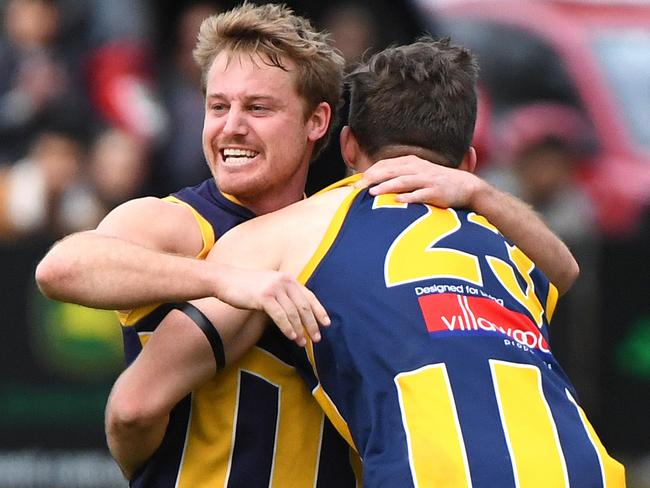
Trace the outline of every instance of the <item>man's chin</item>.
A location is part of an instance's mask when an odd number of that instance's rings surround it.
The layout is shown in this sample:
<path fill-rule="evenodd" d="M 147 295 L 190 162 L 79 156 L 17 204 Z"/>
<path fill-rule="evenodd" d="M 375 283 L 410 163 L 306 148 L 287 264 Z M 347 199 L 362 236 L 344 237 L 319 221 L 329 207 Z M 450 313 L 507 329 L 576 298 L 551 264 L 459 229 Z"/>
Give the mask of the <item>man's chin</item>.
<path fill-rule="evenodd" d="M 216 179 L 217 186 L 221 192 L 232 196 L 240 200 L 253 201 L 257 198 L 259 194 L 263 192 L 263 182 L 251 179 L 237 178 L 222 178 L 220 179 Z"/>

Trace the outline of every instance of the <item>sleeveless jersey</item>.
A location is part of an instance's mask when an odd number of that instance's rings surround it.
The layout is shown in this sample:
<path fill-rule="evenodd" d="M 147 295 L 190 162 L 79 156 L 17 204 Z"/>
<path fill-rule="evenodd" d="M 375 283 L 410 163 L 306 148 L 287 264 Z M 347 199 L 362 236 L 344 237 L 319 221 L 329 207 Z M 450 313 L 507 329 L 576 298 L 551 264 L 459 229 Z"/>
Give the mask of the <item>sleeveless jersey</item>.
<path fill-rule="evenodd" d="M 331 327 L 322 329 L 323 340 L 304 349 L 294 348 L 301 370 L 312 392 L 340 432 L 362 457 L 364 487 L 578 487 L 625 486 L 623 467 L 608 455 L 577 402 L 574 390 L 549 349 L 548 323 L 556 303 L 557 292 L 531 260 L 503 238 L 485 218 L 472 212 L 396 202 L 392 195 L 374 197 L 358 189 L 342 203 L 318 249 L 299 277 L 320 299 L 332 321 Z"/>
<path fill-rule="evenodd" d="M 327 420 L 300 378 L 291 362 L 289 346 L 275 327 L 269 327 L 259 343 L 237 363 L 217 373 L 215 377 L 185 398 L 173 409 L 163 442 L 151 459 L 139 470 L 131 481 L 131 487 L 182 488 L 222 487 L 233 488 L 302 487 L 306 488 L 335 486 L 354 487 L 356 483 L 350 465 L 350 449 Z M 198 257 L 204 258 L 220 235 L 242 222 L 254 217 L 253 213 L 219 191 L 212 178 L 197 186 L 185 188 L 165 200 L 188 206 L 200 227 L 204 245 Z M 127 364 L 133 361 L 157 326 L 171 309 L 172 305 L 158 304 L 119 314 L 123 327 L 124 345 Z"/>

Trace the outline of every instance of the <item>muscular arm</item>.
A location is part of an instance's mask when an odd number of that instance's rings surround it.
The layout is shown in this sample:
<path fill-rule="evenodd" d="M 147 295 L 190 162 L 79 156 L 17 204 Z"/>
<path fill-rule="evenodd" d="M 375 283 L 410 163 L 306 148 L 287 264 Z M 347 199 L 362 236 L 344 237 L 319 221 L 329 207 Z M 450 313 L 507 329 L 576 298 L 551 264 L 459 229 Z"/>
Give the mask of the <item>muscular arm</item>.
<path fill-rule="evenodd" d="M 106 412 L 106 432 L 109 449 L 128 479 L 132 477 L 136 469 L 151 457 L 162 441 L 172 408 L 191 391 L 214 375 L 216 368 L 210 345 L 200 330 L 182 313 L 174 310 L 160 325 L 136 360 L 122 374 L 116 382 L 109 397 Z"/>
<path fill-rule="evenodd" d="M 158 302 L 184 300 L 214 295 L 216 275 L 210 265 L 188 256 L 197 255 L 202 246 L 202 239 L 197 225 L 188 209 L 178 205 L 153 198 L 145 198 L 128 202 L 113 210 L 95 230 L 73 234 L 56 243 L 41 261 L 36 270 L 36 280 L 43 293 L 50 298 L 98 308 L 115 309 L 127 309 Z"/>
<path fill-rule="evenodd" d="M 501 231 L 503 235 L 512 241 L 546 274 L 549 279 L 557 288 L 560 295 L 569 290 L 579 275 L 579 266 L 568 248 L 547 226 L 540 217 L 530 206 L 513 196 L 498 190 L 480 179 L 480 184 L 478 189 L 470 200 L 469 207 L 483 215 Z"/>
<path fill-rule="evenodd" d="M 515 243 L 547 276 L 561 294 L 567 291 L 578 277 L 579 267 L 567 246 L 550 230 L 532 208 L 520 200 L 495 188 L 471 173 L 434 164 L 412 156 L 381 160 L 366 171 L 359 185 L 380 184 L 370 189 L 370 194 L 403 193 L 396 198 L 404 202 L 421 202 L 443 207 L 462 207 L 469 208 L 484 216 L 501 231 L 503 235 Z"/>
<path fill-rule="evenodd" d="M 266 311 L 289 337 L 291 329 L 301 332 L 303 323 L 309 331 L 317 331 L 313 311 L 320 320 L 325 320 L 326 314 L 313 295 L 288 275 L 264 270 L 240 251 L 242 263 L 248 263 L 249 269 L 231 266 L 228 262 L 238 262 L 236 257 L 225 258 L 217 262 L 216 258 L 203 260 L 187 257 L 181 254 L 198 254 L 202 244 L 201 237 L 193 219 L 183 207 L 155 199 L 144 199 L 119 207 L 108 216 L 96 230 L 74 234 L 57 243 L 37 266 L 36 279 L 44 294 L 51 298 L 98 308 L 115 309 L 128 309 L 153 303 L 185 301 L 206 297 L 217 297 L 236 307 Z M 230 247 L 235 251 L 244 249 L 238 244 Z M 248 251 L 254 256 L 265 256 L 258 252 Z"/>
<path fill-rule="evenodd" d="M 205 336 L 189 318 L 179 311 L 172 311 L 160 325 L 136 360 L 119 377 L 110 394 L 106 410 L 106 432 L 109 449 L 127 478 L 131 478 L 137 468 L 150 458 L 162 442 L 171 411 L 176 404 L 193 390 L 211 378 L 216 373 L 216 365 L 212 350 Z M 247 318 L 251 319 L 251 313 L 230 308 L 216 300 L 206 299 L 195 303 L 207 314 L 219 322 L 214 323 L 220 331 L 228 363 L 232 362 L 245 350 L 253 345 L 262 333 L 266 317 L 257 311 L 255 318 L 242 327 Z"/>
<path fill-rule="evenodd" d="M 171 410 L 185 396 L 212 377 L 216 371 L 216 361 L 206 336 L 189 317 L 180 311 L 174 310 L 159 325 L 136 360 L 120 377 L 113 388 L 106 411 L 106 434 L 111 452 L 122 468 L 127 477 L 131 477 L 135 469 L 148 459 L 161 443 Z M 290 337 L 286 330 L 293 330 L 296 340 L 300 339 L 295 332 L 307 328 L 313 340 L 318 341 L 316 320 L 325 326 L 329 321 L 322 307 L 310 292 L 283 273 L 262 271 L 258 268 L 278 269 L 279 265 L 277 249 L 287 249 L 279 234 L 287 227 L 273 224 L 259 229 L 253 234 L 245 232 L 256 222 L 248 222 L 226 234 L 207 259 L 220 266 L 227 266 L 231 263 L 245 263 L 248 269 L 233 268 L 229 274 L 230 281 L 241 281 L 228 288 L 220 297 L 236 305 L 241 298 L 237 289 L 268 297 L 267 305 L 262 308 L 273 316 L 276 323 L 284 321 L 287 328 L 279 327 Z M 203 312 L 218 331 L 224 348 L 226 364 L 231 364 L 257 342 L 268 321 L 267 315 L 260 312 L 234 308 L 214 298 L 207 298 L 191 302 Z"/>

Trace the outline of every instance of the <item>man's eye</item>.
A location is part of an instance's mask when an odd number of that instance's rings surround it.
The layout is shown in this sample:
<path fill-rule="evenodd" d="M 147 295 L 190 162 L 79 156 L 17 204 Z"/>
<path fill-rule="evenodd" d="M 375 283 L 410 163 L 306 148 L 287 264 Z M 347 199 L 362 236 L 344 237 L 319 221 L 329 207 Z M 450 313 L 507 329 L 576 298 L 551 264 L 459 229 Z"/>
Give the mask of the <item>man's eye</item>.
<path fill-rule="evenodd" d="M 212 104 L 211 106 L 211 110 L 217 112 L 221 112 L 225 110 L 225 105 L 223 104 Z"/>
<path fill-rule="evenodd" d="M 254 112 L 262 112 L 266 110 L 266 107 L 262 105 L 254 104 L 256 105 L 251 105 L 250 109 Z"/>

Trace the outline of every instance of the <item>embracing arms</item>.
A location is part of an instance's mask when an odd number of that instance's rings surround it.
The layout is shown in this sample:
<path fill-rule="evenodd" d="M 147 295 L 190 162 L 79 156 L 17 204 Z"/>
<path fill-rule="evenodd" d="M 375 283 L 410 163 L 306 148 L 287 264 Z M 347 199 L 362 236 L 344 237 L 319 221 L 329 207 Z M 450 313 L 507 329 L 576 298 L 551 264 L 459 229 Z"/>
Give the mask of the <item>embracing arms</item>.
<path fill-rule="evenodd" d="M 73 234 L 58 242 L 39 263 L 36 272 L 36 280 L 43 293 L 50 298 L 98 308 L 115 309 L 130 309 L 154 303 L 186 300 L 216 295 L 217 281 L 222 277 L 210 264 L 195 258 L 203 247 L 202 239 L 196 222 L 188 209 L 183 206 L 153 198 L 144 198 L 128 202 L 114 209 L 95 230 Z M 483 215 L 537 264 L 562 293 L 568 290 L 578 276 L 578 265 L 565 244 L 557 238 L 529 206 L 512 196 L 499 191 L 471 173 L 439 166 L 412 156 L 376 162 L 364 175 L 361 185 L 380 184 L 371 189 L 371 193 L 404 192 L 397 198 L 406 202 L 424 202 L 443 207 L 467 207 Z"/>
<path fill-rule="evenodd" d="M 163 439 L 171 411 L 176 404 L 193 390 L 214 376 L 217 370 L 213 351 L 204 334 L 190 318 L 178 310 L 173 310 L 152 335 L 146 346 L 133 363 L 118 378 L 109 397 L 106 410 L 106 433 L 109 450 L 129 480 L 134 473 L 159 447 Z M 228 347 L 228 337 L 223 326 L 229 320 L 225 315 L 220 327 L 226 354 L 231 357 L 231 351 Z M 241 329 L 252 334 L 262 330 L 262 323 Z M 197 304 L 209 313 L 208 308 Z M 255 338 L 251 336 L 250 341 L 254 342 Z M 242 336 L 242 343 L 247 338 Z"/>
<path fill-rule="evenodd" d="M 134 362 L 120 376 L 113 387 L 106 409 L 106 432 L 108 444 L 112 454 L 128 479 L 154 453 L 162 441 L 168 422 L 170 412 L 184 397 L 214 376 L 217 371 L 217 357 L 206 335 L 192 318 L 180 310 L 173 310 L 161 323 Z M 206 298 L 192 303 L 211 321 L 206 325 L 216 327 L 223 348 L 225 364 L 231 364 L 257 342 L 267 324 L 268 316 L 262 312 L 236 309 L 212 298 Z M 287 322 L 290 330 L 307 327 L 318 332 L 317 318 L 322 326 L 330 323 L 319 302 L 312 302 L 309 294 L 302 295 L 302 290 L 296 287 L 277 299 L 277 304 L 286 303 L 282 313 L 296 318 Z M 317 333 L 312 333 L 313 340 L 319 340 Z"/>
<path fill-rule="evenodd" d="M 171 410 L 182 398 L 214 376 L 217 370 L 217 360 L 206 334 L 197 326 L 196 319 L 179 310 L 173 310 L 160 324 L 132 365 L 120 376 L 111 393 L 106 412 L 106 429 L 109 446 L 113 455 L 128 477 L 151 456 L 162 440 Z M 191 302 L 209 319 L 208 327 L 213 327 L 218 331 L 227 364 L 232 363 L 257 342 L 267 324 L 268 314 L 286 335 L 304 345 L 303 332 L 305 328 L 315 342 L 319 339 L 318 324 L 325 325 L 329 323 L 326 313 L 310 291 L 300 285 L 288 274 L 275 271 L 264 271 L 262 267 L 277 269 L 276 263 L 270 261 L 274 251 L 268 246 L 261 247 L 267 252 L 252 252 L 253 248 L 271 236 L 266 232 L 235 241 L 236 245 L 230 245 L 231 235 L 236 235 L 240 229 L 236 228 L 222 238 L 221 244 L 215 247 L 207 259 L 216 267 L 242 262 L 248 269 L 232 268 L 228 273 L 230 285 L 220 297 L 236 305 L 250 307 L 255 305 L 242 298 L 244 293 L 257 296 L 265 313 L 233 308 L 214 298 L 207 298 Z"/>
<path fill-rule="evenodd" d="M 241 294 L 257 295 L 264 304 L 255 311 L 234 308 L 212 297 L 192 302 L 205 316 L 218 332 L 223 348 L 226 366 L 235 361 L 257 342 L 268 322 L 269 315 L 286 336 L 303 345 L 306 332 L 314 342 L 320 340 L 319 325 L 330 324 L 326 312 L 312 293 L 294 279 L 319 242 L 329 223 L 326 204 L 337 209 L 336 190 L 316 199 L 310 199 L 282 211 L 283 221 L 277 214 L 264 216 L 236 227 L 223 236 L 206 259 L 215 266 L 229 266 L 236 263 L 247 268 L 231 268 L 230 287 L 219 297 L 237 307 L 256 308 L 242 301 Z M 111 394 L 106 413 L 106 430 L 111 451 L 127 475 L 148 458 L 162 440 L 169 413 L 182 398 L 215 375 L 218 361 L 206 335 L 186 312 L 174 309 L 159 325 L 136 360 L 118 379 Z M 309 218 L 286 220 L 286 215 L 296 216 L 297 209 L 309 209 Z M 140 439 L 150 439 L 146 446 Z M 313 218 L 315 208 L 319 218 Z"/>
<path fill-rule="evenodd" d="M 188 316 L 178 311 L 173 311 L 159 326 L 136 361 L 120 378 L 113 389 L 107 410 L 107 434 L 112 452 L 127 473 L 147 459 L 162 439 L 169 412 L 187 394 L 213 376 L 216 370 L 215 357 L 205 335 Z M 243 280 L 242 284 L 262 268 L 280 269 L 277 249 L 282 249 L 282 254 L 294 257 L 305 247 L 305 242 L 285 237 L 300 234 L 311 236 L 322 234 L 325 230 L 307 226 L 316 226 L 317 218 L 300 220 L 300 232 L 291 232 L 287 221 L 264 227 L 257 234 L 249 234 L 247 230 L 258 225 L 259 220 L 243 224 L 225 235 L 208 259 L 216 265 L 231 263 L 244 263 L 251 268 L 244 272 L 251 274 Z M 205 299 L 194 302 L 205 314 L 219 332 L 225 349 L 226 362 L 230 362 L 256 342 L 266 323 L 264 314 L 231 308 L 215 299 Z M 299 286 L 275 301 L 286 313 L 288 328 L 294 328 L 294 335 L 289 337 L 297 337 L 305 324 L 313 340 L 318 340 L 316 322 L 328 323 L 323 311 L 311 301 L 313 297 Z M 327 214 L 322 204 L 326 196 L 322 196 L 314 216 L 322 217 Z M 231 295 L 222 295 L 223 299 L 232 303 L 239 295 L 230 288 Z M 456 186 L 460 189 L 469 182 L 462 174 L 463 181 Z M 474 208 L 489 218 L 489 210 Z M 292 305 L 301 297 L 306 298 L 302 305 Z M 481 202 L 479 197 L 478 205 L 487 207 L 492 202 Z M 153 439 L 148 446 L 138 439 Z M 481 192 L 469 188 L 468 195 Z M 313 251 L 306 250 L 303 255 L 310 257 Z M 134 444 L 140 446 L 140 452 L 134 452 Z M 285 279 L 292 283 L 291 277 L 280 274 Z M 301 203 L 303 207 L 310 204 L 309 200 Z M 262 221 L 275 218 L 267 215 Z M 246 303 L 233 305 L 245 307 Z M 273 309 L 263 307 L 268 313 Z M 495 209 L 497 214 L 504 209 Z M 307 316 L 300 315 L 310 310 Z M 232 277 L 238 276 L 233 270 Z"/>

